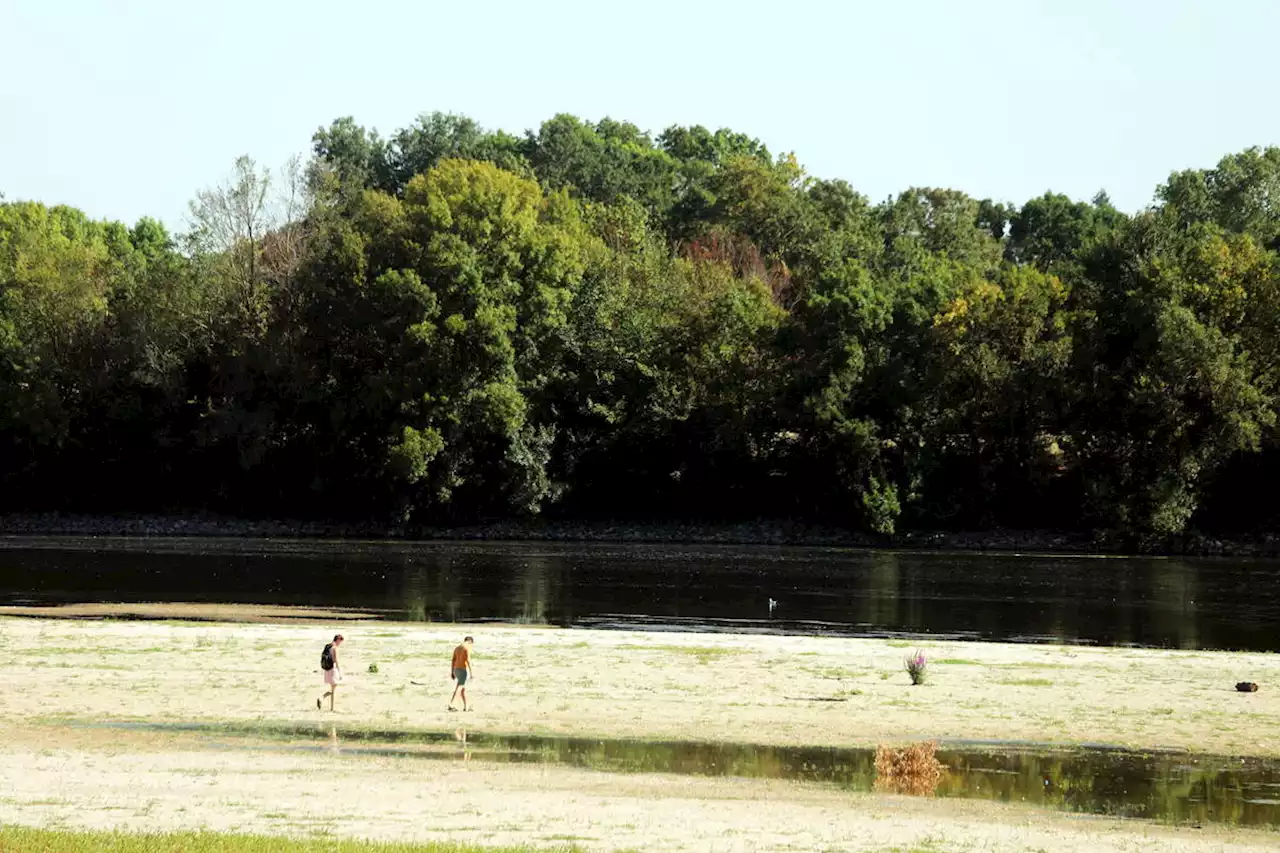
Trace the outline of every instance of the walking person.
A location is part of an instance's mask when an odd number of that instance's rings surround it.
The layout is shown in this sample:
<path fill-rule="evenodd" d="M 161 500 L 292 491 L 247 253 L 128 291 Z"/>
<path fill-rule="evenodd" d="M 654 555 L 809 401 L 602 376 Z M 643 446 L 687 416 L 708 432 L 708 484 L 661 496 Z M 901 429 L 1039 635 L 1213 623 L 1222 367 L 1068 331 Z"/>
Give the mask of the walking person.
<path fill-rule="evenodd" d="M 456 685 L 448 706 L 448 711 L 457 711 L 454 702 L 461 693 L 463 711 L 469 711 L 465 686 L 471 675 L 471 663 L 470 650 L 474 642 L 472 636 L 466 636 L 462 643 L 454 649 L 451 664 L 451 679 L 455 681 Z"/>
<path fill-rule="evenodd" d="M 321 665 L 324 682 L 328 689 L 316 702 L 317 710 L 322 710 L 322 702 L 324 698 L 330 698 L 330 711 L 335 711 L 336 687 L 342 678 L 338 655 L 338 650 L 344 639 L 341 634 L 336 634 L 331 643 L 325 645 L 321 657 Z"/>

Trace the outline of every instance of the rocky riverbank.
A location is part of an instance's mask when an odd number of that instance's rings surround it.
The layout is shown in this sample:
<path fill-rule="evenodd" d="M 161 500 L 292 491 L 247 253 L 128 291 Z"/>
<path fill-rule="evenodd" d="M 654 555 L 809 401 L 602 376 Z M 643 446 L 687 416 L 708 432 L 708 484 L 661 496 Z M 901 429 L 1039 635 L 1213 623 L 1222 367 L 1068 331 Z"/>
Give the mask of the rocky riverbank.
<path fill-rule="evenodd" d="M 798 545 L 870 548 L 1208 556 L 1280 557 L 1280 535 L 1267 533 L 1249 537 L 1220 538 L 1192 535 L 1144 540 L 1102 534 L 999 530 L 971 532 L 908 532 L 892 536 L 877 536 L 837 527 L 773 520 L 729 524 L 670 522 L 659 523 L 551 520 L 507 521 L 460 527 L 393 526 L 380 523 L 277 519 L 244 519 L 206 514 L 162 515 L 77 515 L 52 513 L 0 515 L 0 535 L 283 538 L 681 543 L 740 545 Z"/>

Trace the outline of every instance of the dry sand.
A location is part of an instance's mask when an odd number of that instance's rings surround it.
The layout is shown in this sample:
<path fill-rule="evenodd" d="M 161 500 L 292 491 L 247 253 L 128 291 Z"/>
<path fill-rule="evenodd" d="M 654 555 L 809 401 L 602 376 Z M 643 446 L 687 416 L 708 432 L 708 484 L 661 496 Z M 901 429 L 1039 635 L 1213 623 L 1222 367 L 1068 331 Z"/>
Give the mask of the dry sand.
<path fill-rule="evenodd" d="M 66 726 L 66 719 L 260 723 L 321 720 L 349 727 L 452 729 L 464 720 L 470 732 L 526 732 L 787 744 L 861 745 L 923 737 L 1114 743 L 1244 755 L 1280 756 L 1280 657 L 1271 655 L 940 642 L 920 645 L 933 660 L 930 684 L 911 688 L 900 662 L 915 647 L 875 640 L 378 623 L 339 619 L 319 625 L 113 621 L 0 617 L 0 652 L 9 676 L 0 704 L 0 821 L 32 825 L 149 830 L 189 828 L 493 843 L 576 843 L 588 849 L 697 852 L 812 850 L 1040 851 L 1257 851 L 1277 849 L 1277 833 L 1166 827 L 974 801 L 919 799 L 842 792 L 826 786 L 777 781 L 617 774 L 554 766 L 448 760 L 361 756 L 342 750 L 302 752 L 263 742 L 260 749 L 221 749 L 194 735 Z M 465 632 L 475 634 L 474 714 L 447 713 L 449 652 Z M 335 631 L 346 634 L 338 715 L 316 712 L 319 649 Z M 1245 678 L 1263 685 L 1257 694 L 1237 694 L 1232 685 Z M 326 804 L 339 791 L 337 812 Z"/>
<path fill-rule="evenodd" d="M 950 642 L 920 644 L 932 661 L 929 684 L 911 687 L 901 661 L 915 647 L 882 640 L 579 630 L 477 625 L 462 626 L 336 621 L 319 625 L 50 620 L 0 617 L 0 656 L 6 663 L 8 686 L 0 695 L 1 718 L 16 722 L 56 714 L 94 720 L 116 718 L 161 721 L 289 721 L 317 719 L 320 647 L 336 631 L 349 638 L 341 653 L 345 679 L 337 706 L 344 725 L 440 729 L 457 723 L 447 711 L 449 653 L 464 633 L 475 633 L 472 729 L 478 731 L 850 746 L 919 738 L 1087 742 L 1241 755 L 1280 756 L 1280 656 L 1272 654 L 1168 651 Z M 1260 683 L 1259 693 L 1237 694 L 1233 685 L 1242 679 Z"/>

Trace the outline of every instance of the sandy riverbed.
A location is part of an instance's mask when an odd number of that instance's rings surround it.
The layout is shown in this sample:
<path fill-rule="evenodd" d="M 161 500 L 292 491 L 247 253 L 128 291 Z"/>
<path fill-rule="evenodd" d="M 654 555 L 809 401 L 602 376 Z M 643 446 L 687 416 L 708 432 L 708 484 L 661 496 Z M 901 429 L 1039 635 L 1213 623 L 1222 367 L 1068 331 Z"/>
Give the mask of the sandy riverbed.
<path fill-rule="evenodd" d="M 647 853 L 729 853 L 739 851 L 958 851 L 1070 853 L 1274 851 L 1277 834 L 1212 827 L 1200 829 L 1054 813 L 1013 805 L 847 793 L 825 786 L 763 780 L 717 779 L 649 774 L 631 776 L 554 766 L 502 765 L 471 761 L 352 756 L 339 745 L 326 752 L 304 753 L 265 749 L 212 749 L 195 737 L 0 724 L 0 822 L 79 829 L 115 828 L 133 831 L 194 829 L 294 835 L 328 835 L 394 840 L 450 840 L 484 844 L 575 845 L 598 851 L 643 850 Z"/>
<path fill-rule="evenodd" d="M 335 631 L 346 634 L 338 708 L 343 725 L 437 729 L 456 725 L 457 716 L 447 713 L 449 652 L 465 632 L 475 634 L 472 730 L 479 731 L 850 746 L 913 738 L 1017 740 L 1177 748 L 1223 754 L 1280 756 L 1280 655 L 946 642 L 919 645 L 932 660 L 930 684 L 910 687 L 901 659 L 915 647 L 881 640 L 572 630 L 488 625 L 458 626 L 362 622 L 341 619 L 319 624 L 230 624 L 15 618 L 0 616 L 0 655 L 6 664 L 8 686 L 0 695 L 0 716 L 16 723 L 55 714 L 94 721 L 113 718 L 164 721 L 295 721 L 316 719 L 320 647 Z M 1260 692 L 1242 695 L 1233 689 L 1239 679 L 1259 682 Z"/>
<path fill-rule="evenodd" d="M 480 760 L 434 760 L 354 754 L 338 743 L 328 752 L 289 752 L 276 742 L 227 749 L 196 735 L 68 726 L 67 721 L 139 720 L 255 724 L 325 720 L 347 727 L 450 729 L 464 722 L 471 732 L 527 732 L 788 744 L 864 745 L 920 737 L 1100 742 L 1234 754 L 1280 756 L 1280 656 L 942 642 L 921 645 L 933 660 L 931 684 L 911 688 L 900 661 L 913 648 L 876 640 L 567 630 L 504 626 L 453 626 L 361 622 L 341 615 L 158 607 L 135 615 L 243 619 L 236 623 L 0 618 L 0 651 L 10 681 L 0 699 L 0 821 L 43 826 L 153 830 L 184 828 L 489 843 L 572 844 L 599 851 L 638 849 L 676 853 L 806 850 L 1045 852 L 1275 850 L 1276 833 L 1183 827 L 1075 816 L 994 803 L 852 794 L 826 786 L 778 781 L 598 772 L 562 766 L 493 764 Z M 476 635 L 473 714 L 447 713 L 449 651 L 465 632 Z M 337 630 L 347 635 L 338 715 L 315 711 L 320 646 Z M 1246 677 L 1263 685 L 1258 694 L 1236 694 L 1233 683 Z M 307 624 L 289 621 L 300 614 L 333 620 Z"/>

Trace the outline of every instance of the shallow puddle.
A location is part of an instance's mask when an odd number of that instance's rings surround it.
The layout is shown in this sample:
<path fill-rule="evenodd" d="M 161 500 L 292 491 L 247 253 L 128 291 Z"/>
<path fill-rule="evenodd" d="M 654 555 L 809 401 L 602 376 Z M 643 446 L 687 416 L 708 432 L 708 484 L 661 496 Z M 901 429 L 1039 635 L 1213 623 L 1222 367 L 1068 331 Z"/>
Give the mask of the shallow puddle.
<path fill-rule="evenodd" d="M 1061 810 L 1176 823 L 1216 823 L 1245 826 L 1280 826 L 1280 761 L 1100 748 L 1055 749 L 1022 747 L 969 746 L 940 749 L 936 756 L 945 769 L 932 794 L 943 797 L 960 797 L 1024 803 Z M 199 724 L 113 723 L 100 725 L 144 731 L 187 732 L 206 736 L 210 748 L 244 750 L 315 750 L 341 755 L 391 755 L 433 760 L 470 760 L 503 763 L 552 763 L 617 773 L 660 773 L 778 779 L 828 784 L 855 791 L 872 791 L 876 781 L 875 750 L 692 742 L 666 742 L 478 733 L 459 728 L 450 732 L 347 730 L 321 723 L 299 726 L 216 726 Z"/>

